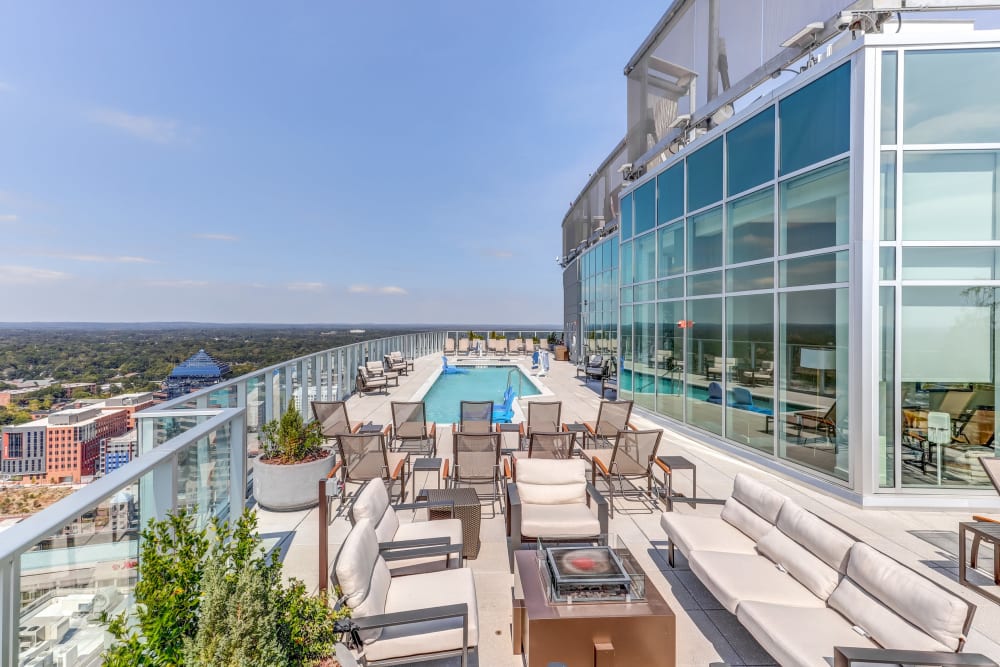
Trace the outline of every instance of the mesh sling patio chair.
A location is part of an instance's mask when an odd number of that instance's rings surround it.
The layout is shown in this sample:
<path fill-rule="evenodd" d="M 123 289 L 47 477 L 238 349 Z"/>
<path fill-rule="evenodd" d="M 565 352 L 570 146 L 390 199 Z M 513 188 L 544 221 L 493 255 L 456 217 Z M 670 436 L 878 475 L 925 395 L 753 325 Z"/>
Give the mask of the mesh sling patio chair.
<path fill-rule="evenodd" d="M 623 496 L 636 493 L 651 496 L 653 467 L 663 431 L 658 429 L 640 431 L 622 430 L 616 435 L 614 447 L 610 449 L 595 449 L 584 452 L 584 458 L 589 459 L 591 463 L 591 483 L 595 485 L 598 473 L 608 481 L 609 489 L 608 499 L 611 517 L 614 513 L 615 482 L 617 481 L 620 489 L 618 495 Z M 646 491 L 634 488 L 630 490 L 625 489 L 626 480 L 646 479 Z"/>
<path fill-rule="evenodd" d="M 391 402 L 392 422 L 392 441 L 398 444 L 396 448 L 400 451 L 410 443 L 416 443 L 416 450 L 428 456 L 433 456 L 436 452 L 436 422 L 427 423 L 425 405 L 423 401 L 416 402 Z"/>
<path fill-rule="evenodd" d="M 320 424 L 323 437 L 332 445 L 336 445 L 337 437 L 344 433 L 355 433 L 363 426 L 362 422 L 353 423 L 349 418 L 345 401 L 312 401 L 311 406 L 314 417 Z"/>
<path fill-rule="evenodd" d="M 524 428 L 523 436 L 528 440 L 534 432 L 541 432 L 550 433 L 559 431 L 561 426 L 561 415 L 562 401 L 534 401 L 527 404 L 527 422 Z"/>
<path fill-rule="evenodd" d="M 1000 457 L 984 457 L 978 459 L 985 471 L 997 492 L 1000 493 Z M 978 553 L 982 537 L 979 535 L 975 535 L 971 546 L 970 555 L 970 565 L 974 570 L 978 564 Z M 973 521 L 993 523 L 1000 523 L 1000 517 L 996 517 L 983 515 L 973 515 Z M 997 558 L 996 553 L 993 558 Z"/>
<path fill-rule="evenodd" d="M 493 412 L 494 403 L 490 401 L 460 401 L 460 419 L 459 424 L 452 424 L 453 433 L 459 432 L 468 433 L 490 433 L 493 429 Z"/>
<path fill-rule="evenodd" d="M 534 431 L 528 438 L 527 458 L 567 459 L 572 456 L 575 439 L 575 433 L 554 431 L 550 432 Z"/>
<path fill-rule="evenodd" d="M 588 439 L 593 441 L 595 447 L 600 439 L 605 440 L 610 444 L 611 440 L 616 437 L 619 431 L 630 429 L 634 429 L 629 420 L 634 402 L 628 400 L 614 401 L 602 400 L 600 404 L 597 417 L 594 422 L 584 422 L 583 445 L 586 449 Z"/>
<path fill-rule="evenodd" d="M 341 457 L 334 469 L 339 470 L 341 477 L 341 502 L 347 502 L 347 484 L 360 484 L 375 479 L 381 479 L 387 484 L 391 496 L 393 483 L 399 482 L 400 490 L 400 501 L 405 501 L 406 493 L 406 483 L 409 478 L 409 452 L 388 452 L 385 435 L 382 431 L 375 433 L 348 433 L 340 434 L 337 439 Z"/>
<path fill-rule="evenodd" d="M 493 506 L 499 501 L 501 514 L 504 510 L 502 485 L 509 475 L 509 467 L 506 461 L 501 462 L 501 435 L 497 433 L 470 433 L 458 432 L 453 435 L 453 463 L 450 480 L 452 488 L 457 488 L 461 483 L 472 487 L 490 484 L 490 493 L 483 494 L 476 490 L 480 499 L 489 498 L 493 516 L 497 516 Z"/>

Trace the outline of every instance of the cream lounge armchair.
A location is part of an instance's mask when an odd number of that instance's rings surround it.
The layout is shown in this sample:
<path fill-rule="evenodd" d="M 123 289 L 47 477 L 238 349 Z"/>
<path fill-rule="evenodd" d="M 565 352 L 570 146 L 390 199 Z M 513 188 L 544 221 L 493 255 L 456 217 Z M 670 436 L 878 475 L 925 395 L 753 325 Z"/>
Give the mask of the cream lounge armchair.
<path fill-rule="evenodd" d="M 397 548 L 417 548 L 429 546 L 457 546 L 457 548 L 442 554 L 412 558 L 398 557 L 388 561 L 393 574 L 406 574 L 435 569 L 442 564 L 446 567 L 461 567 L 463 538 L 461 521 L 455 518 L 431 521 L 416 521 L 405 523 L 399 521 L 397 510 L 429 509 L 432 505 L 425 502 L 405 504 L 393 506 L 384 484 L 378 479 L 368 482 L 359 490 L 348 514 L 352 525 L 363 519 L 371 519 L 379 543 L 394 542 Z M 436 502 L 433 507 L 438 508 L 448 503 Z"/>
<path fill-rule="evenodd" d="M 383 359 L 384 366 L 387 370 L 398 374 L 407 375 L 409 368 L 413 364 L 406 361 L 399 352 L 393 352 L 385 355 Z"/>
<path fill-rule="evenodd" d="M 513 572 L 513 553 L 523 545 L 540 539 L 561 542 L 585 541 L 590 542 L 606 542 L 608 527 L 608 503 L 594 486 L 586 481 L 586 463 L 578 459 L 555 460 L 541 459 L 518 459 L 515 464 L 516 481 L 506 486 L 508 508 L 506 528 L 509 539 L 509 565 Z M 591 507 L 591 499 L 596 506 L 596 515 Z"/>
<path fill-rule="evenodd" d="M 868 545 L 843 532 L 757 480 L 741 473 L 736 476 L 732 496 L 725 501 L 720 517 L 664 512 L 660 521 L 670 540 L 669 561 L 672 567 L 674 545 L 687 557 L 691 571 L 777 662 L 786 667 L 845 667 L 851 664 L 962 665 L 996 665 L 993 661 L 979 655 L 955 655 L 963 649 L 976 606 Z"/>
<path fill-rule="evenodd" d="M 469 652 L 478 646 L 479 633 L 476 588 L 472 571 L 467 568 L 449 569 L 406 576 L 392 576 L 371 520 L 365 517 L 356 523 L 342 545 L 335 564 L 335 578 L 343 597 L 337 602 L 350 608 L 353 624 L 359 629 L 367 666 L 412 664 L 438 658 L 461 656 L 461 667 L 467 667 Z M 431 547 L 424 550 L 409 550 L 413 552 L 433 553 L 438 547 Z"/>
<path fill-rule="evenodd" d="M 384 362 L 374 361 L 369 361 L 364 365 L 369 376 L 377 377 L 381 376 L 386 378 L 388 380 L 394 381 L 395 386 L 398 386 L 399 382 L 399 373 L 389 369 L 385 366 Z"/>

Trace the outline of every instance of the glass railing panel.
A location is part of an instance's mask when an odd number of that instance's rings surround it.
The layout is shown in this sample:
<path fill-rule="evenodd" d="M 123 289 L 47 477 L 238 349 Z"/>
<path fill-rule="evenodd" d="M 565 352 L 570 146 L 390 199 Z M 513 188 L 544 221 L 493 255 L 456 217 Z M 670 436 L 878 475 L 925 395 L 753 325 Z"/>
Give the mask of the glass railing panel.
<path fill-rule="evenodd" d="M 213 517 L 225 518 L 229 515 L 230 503 L 232 424 L 227 423 L 177 454 L 177 473 L 176 504 L 178 509 L 188 509 L 195 515 L 200 526 L 207 525 Z"/>
<path fill-rule="evenodd" d="M 134 602 L 133 592 L 137 580 L 139 509 L 138 485 L 134 484 L 82 514 L 58 531 L 34 545 L 20 556 L 20 616 L 18 632 L 18 665 L 77 665 L 100 664 L 100 657 L 106 646 L 106 633 L 100 619 L 102 612 L 113 615 L 132 609 Z"/>
<path fill-rule="evenodd" d="M 207 407 L 212 408 L 233 408 L 238 407 L 237 394 L 237 386 L 234 384 L 210 392 L 208 399 Z"/>

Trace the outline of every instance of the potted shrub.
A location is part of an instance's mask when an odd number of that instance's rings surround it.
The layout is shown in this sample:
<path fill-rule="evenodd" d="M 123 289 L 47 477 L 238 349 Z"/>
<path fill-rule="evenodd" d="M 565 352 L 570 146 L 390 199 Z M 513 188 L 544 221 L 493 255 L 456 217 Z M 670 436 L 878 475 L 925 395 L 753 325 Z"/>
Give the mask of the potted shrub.
<path fill-rule="evenodd" d="M 328 475 L 333 470 L 334 458 L 331 452 L 322 448 L 324 441 L 319 423 L 314 421 L 306 423 L 292 400 L 280 420 L 273 420 L 262 427 L 260 432 L 261 454 L 254 462 L 254 495 L 257 502 L 267 510 L 288 511 L 310 508 L 318 504 L 318 481 Z"/>

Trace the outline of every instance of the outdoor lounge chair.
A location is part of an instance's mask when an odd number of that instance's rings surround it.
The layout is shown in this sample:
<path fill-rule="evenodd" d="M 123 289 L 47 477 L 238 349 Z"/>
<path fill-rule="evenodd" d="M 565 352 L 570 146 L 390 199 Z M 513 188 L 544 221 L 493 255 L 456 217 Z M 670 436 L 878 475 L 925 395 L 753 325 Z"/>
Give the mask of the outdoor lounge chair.
<path fill-rule="evenodd" d="M 432 458 L 436 452 L 436 422 L 427 422 L 424 402 L 393 402 L 391 404 L 392 420 L 392 441 L 400 444 L 397 449 L 401 449 L 408 443 L 416 442 L 418 451 Z"/>
<path fill-rule="evenodd" d="M 369 666 L 411 664 L 437 658 L 461 656 L 461 667 L 467 667 L 469 650 L 477 648 L 479 636 L 476 588 L 472 571 L 466 567 L 404 576 L 391 576 L 387 559 L 439 554 L 454 549 L 453 545 L 398 549 L 398 544 L 380 544 L 371 519 L 363 518 L 356 523 L 340 548 L 334 568 L 336 582 L 343 594 L 336 608 L 346 605 L 351 611 L 351 622 L 357 628 L 364 643 L 365 664 Z"/>
<path fill-rule="evenodd" d="M 535 346 L 534 342 L 532 338 L 524 338 L 524 350 L 525 354 L 529 355 L 533 354 L 535 350 Z"/>
<path fill-rule="evenodd" d="M 528 438 L 535 432 L 544 432 L 549 433 L 559 431 L 561 423 L 561 415 L 562 401 L 532 401 L 527 404 L 527 422 L 525 426 L 523 435 Z"/>
<path fill-rule="evenodd" d="M 407 375 L 412 363 L 405 360 L 399 352 L 384 354 L 384 365 L 387 370 L 400 374 Z"/>
<path fill-rule="evenodd" d="M 998 494 L 1000 494 L 1000 457 L 984 457 L 978 459 Z M 970 564 L 971 568 L 976 569 L 978 562 L 978 553 L 982 537 L 978 534 L 973 537 L 970 553 Z M 973 515 L 972 520 L 976 521 L 994 523 L 1000 523 L 1000 517 L 996 517 L 984 515 Z M 995 559 L 998 554 L 994 554 Z"/>
<path fill-rule="evenodd" d="M 396 512 L 400 510 L 428 509 L 433 505 L 423 502 L 392 506 L 387 490 L 381 480 L 370 480 L 358 491 L 349 513 L 349 518 L 352 525 L 363 519 L 371 519 L 379 542 L 407 543 L 416 546 L 458 545 L 458 550 L 439 555 L 388 561 L 394 575 L 439 569 L 442 564 L 446 567 L 461 567 L 463 536 L 461 522 L 455 518 L 443 520 L 400 522 Z M 440 507 L 441 502 L 433 504 L 435 508 Z"/>
<path fill-rule="evenodd" d="M 562 542 L 583 541 L 593 543 L 606 543 L 608 531 L 608 503 L 595 487 L 586 481 L 586 463 L 580 459 L 550 460 L 521 458 L 515 462 L 517 481 L 507 485 L 506 491 L 508 507 L 506 530 L 509 540 L 509 565 L 513 572 L 513 555 L 522 545 L 544 540 Z M 596 507 L 596 515 L 591 506 L 592 498 Z"/>
<path fill-rule="evenodd" d="M 401 501 L 406 499 L 406 483 L 409 478 L 409 453 L 388 451 L 385 435 L 381 432 L 374 433 L 345 433 L 338 436 L 337 440 L 341 458 L 334 467 L 334 472 L 341 472 L 341 502 L 346 502 L 348 498 L 346 488 L 349 483 L 360 484 L 375 479 L 383 480 L 389 487 L 390 494 L 394 483 L 399 482 Z"/>
<path fill-rule="evenodd" d="M 520 355 L 523 350 L 523 342 L 519 339 L 510 339 L 508 342 L 508 353 L 511 355 Z"/>
<path fill-rule="evenodd" d="M 458 424 L 452 424 L 453 433 L 459 432 L 468 433 L 490 433 L 493 429 L 493 423 L 494 405 L 492 401 L 460 401 L 460 420 Z"/>
<path fill-rule="evenodd" d="M 627 429 L 636 429 L 629 421 L 633 405 L 632 400 L 612 401 L 602 400 L 600 404 L 597 417 L 594 422 L 584 422 L 585 431 L 583 435 L 583 443 L 585 448 L 587 440 L 593 440 L 595 447 L 599 438 L 609 441 L 617 436 L 618 432 Z"/>
<path fill-rule="evenodd" d="M 712 381 L 708 384 L 708 396 L 705 400 L 710 403 L 718 405 L 722 405 L 723 399 L 723 393 L 721 383 Z"/>
<path fill-rule="evenodd" d="M 389 380 L 394 381 L 395 386 L 398 386 L 399 382 L 399 373 L 391 370 L 387 368 L 384 362 L 374 361 L 367 361 L 365 365 L 366 370 L 370 376 L 377 377 L 381 376 Z"/>
<path fill-rule="evenodd" d="M 443 353 L 447 355 L 453 355 L 455 352 L 455 341 L 452 337 L 447 337 L 444 342 L 444 348 Z"/>
<path fill-rule="evenodd" d="M 460 338 L 458 344 L 458 354 L 462 354 L 469 355 L 469 338 Z"/>
<path fill-rule="evenodd" d="M 506 460 L 501 461 L 501 437 L 499 433 L 470 433 L 458 432 L 453 435 L 453 463 L 450 479 L 452 488 L 456 488 L 461 484 L 473 486 L 490 485 L 489 494 L 476 493 L 481 499 L 489 498 L 491 509 L 495 517 L 494 504 L 499 501 L 501 514 L 503 511 L 503 484 L 509 476 L 509 469 Z"/>
<path fill-rule="evenodd" d="M 819 409 L 805 410 L 785 413 L 785 419 L 786 427 L 791 426 L 798 429 L 801 435 L 801 429 L 806 428 L 822 433 L 828 440 L 834 441 L 836 432 L 836 400 L 826 409 Z"/>
<path fill-rule="evenodd" d="M 618 432 L 613 448 L 584 450 L 583 457 L 591 462 L 591 483 L 596 485 L 596 480 L 598 473 L 607 480 L 609 487 L 608 497 L 611 516 L 614 512 L 615 481 L 620 489 L 618 495 L 625 496 L 638 492 L 643 493 L 641 489 L 626 490 L 625 485 L 626 480 L 646 479 L 645 496 L 652 497 L 653 468 L 663 431 L 657 429 L 644 431 L 624 430 Z"/>
<path fill-rule="evenodd" d="M 356 381 L 356 388 L 359 393 L 372 393 L 376 391 L 382 391 L 388 394 L 388 379 L 383 375 L 371 375 L 365 366 L 359 366 Z"/>
<path fill-rule="evenodd" d="M 607 372 L 607 367 L 603 355 L 599 354 L 594 354 L 589 357 L 584 369 L 587 380 L 595 379 L 600 380 L 604 378 Z"/>

